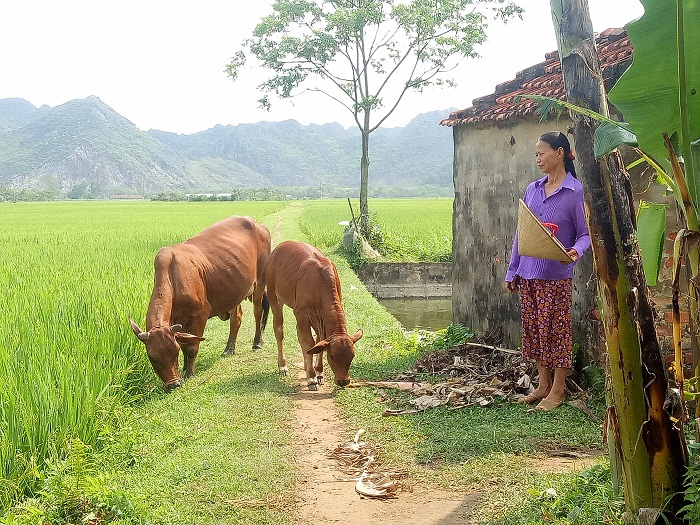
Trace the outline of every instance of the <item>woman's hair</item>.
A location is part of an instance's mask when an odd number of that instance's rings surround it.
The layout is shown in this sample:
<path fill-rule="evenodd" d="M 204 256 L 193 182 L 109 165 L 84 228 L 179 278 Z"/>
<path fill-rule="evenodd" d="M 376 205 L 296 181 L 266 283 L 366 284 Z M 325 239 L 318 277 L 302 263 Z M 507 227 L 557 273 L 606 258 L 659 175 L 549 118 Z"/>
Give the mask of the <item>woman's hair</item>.
<path fill-rule="evenodd" d="M 548 144 L 555 150 L 561 147 L 564 152 L 564 166 L 566 171 L 571 173 L 574 178 L 577 178 L 573 161 L 573 152 L 572 154 L 570 143 L 565 134 L 558 131 L 552 131 L 542 135 L 539 140 Z"/>

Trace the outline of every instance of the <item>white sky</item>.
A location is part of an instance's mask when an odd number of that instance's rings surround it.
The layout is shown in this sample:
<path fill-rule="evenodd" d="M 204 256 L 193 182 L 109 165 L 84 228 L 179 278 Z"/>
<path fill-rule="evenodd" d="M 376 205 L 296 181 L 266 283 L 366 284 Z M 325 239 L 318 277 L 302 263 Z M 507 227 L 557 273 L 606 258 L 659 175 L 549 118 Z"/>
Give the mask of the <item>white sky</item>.
<path fill-rule="evenodd" d="M 95 95 L 142 130 L 154 129 L 189 134 L 221 125 L 295 119 L 303 124 L 337 122 L 347 127 L 355 125 L 346 109 L 308 94 L 293 100 L 273 100 L 272 110 L 268 112 L 256 108 L 260 95 L 256 87 L 268 74 L 266 70 L 246 69 L 235 83 L 226 76 L 224 69 L 230 58 L 261 18 L 271 12 L 272 0 L 236 0 L 220 1 L 198 0 L 95 0 L 75 1 L 53 0 L 0 0 L 0 98 L 22 97 L 38 107 L 45 104 L 54 107 L 70 100 Z M 452 107 L 463 108 L 471 106 L 473 99 L 493 92 L 496 84 L 512 79 L 518 71 L 544 60 L 544 54 L 557 49 L 548 0 L 519 0 L 526 11 L 522 20 L 513 20 L 505 26 L 493 21 L 487 31 L 490 40 L 479 48 L 480 59 L 463 61 L 453 76 L 459 84 L 456 88 L 436 89 L 406 98 L 384 126 L 403 126 L 418 114 Z M 638 0 L 588 0 L 594 31 L 622 26 L 640 16 L 644 10 Z"/>

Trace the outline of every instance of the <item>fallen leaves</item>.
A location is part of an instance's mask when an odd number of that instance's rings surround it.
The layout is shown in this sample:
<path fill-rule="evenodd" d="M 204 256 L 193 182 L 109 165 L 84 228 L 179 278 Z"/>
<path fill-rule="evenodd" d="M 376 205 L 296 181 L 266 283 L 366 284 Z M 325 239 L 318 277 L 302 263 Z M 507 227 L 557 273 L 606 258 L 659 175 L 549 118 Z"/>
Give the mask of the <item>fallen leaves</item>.
<path fill-rule="evenodd" d="M 360 429 L 355 435 L 353 440 L 339 445 L 330 453 L 329 457 L 339 462 L 344 473 L 349 476 L 351 480 L 356 480 L 355 490 L 362 496 L 383 499 L 396 498 L 398 490 L 403 488 L 403 484 L 397 481 L 406 477 L 408 473 L 397 471 L 378 471 L 377 453 L 367 447 L 366 443 L 359 441 L 360 436 L 364 433 L 364 429 Z"/>
<path fill-rule="evenodd" d="M 466 343 L 447 351 L 429 352 L 416 363 L 416 373 L 438 373 L 446 376 L 448 380 L 438 383 L 393 380 L 381 381 L 359 381 L 350 385 L 354 387 L 370 386 L 407 391 L 415 397 L 409 401 L 413 408 L 395 409 L 387 409 L 382 414 L 386 416 L 394 416 L 415 413 L 435 407 L 445 406 L 449 409 L 457 409 L 472 406 L 488 406 L 498 398 L 514 401 L 532 392 L 533 388 L 530 377 L 532 365 L 523 361 L 520 352 L 480 343 Z"/>

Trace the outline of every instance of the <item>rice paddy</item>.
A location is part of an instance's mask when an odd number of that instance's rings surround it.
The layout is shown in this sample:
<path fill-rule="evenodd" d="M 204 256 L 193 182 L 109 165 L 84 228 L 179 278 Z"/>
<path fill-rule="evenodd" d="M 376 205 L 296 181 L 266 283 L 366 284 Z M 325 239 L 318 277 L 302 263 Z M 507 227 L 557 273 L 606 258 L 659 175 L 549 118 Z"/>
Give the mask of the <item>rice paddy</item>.
<path fill-rule="evenodd" d="M 128 316 L 140 320 L 144 317 L 153 280 L 153 258 L 160 247 L 184 240 L 205 227 L 231 214 L 247 214 L 259 218 L 280 209 L 283 203 L 124 203 L 58 203 L 7 204 L 0 206 L 3 227 L 0 238 L 0 324 L 6 329 L 0 341 L 0 513 L 21 495 L 31 493 L 49 456 L 61 456 L 67 443 L 76 438 L 88 446 L 98 448 L 105 429 L 114 425 L 121 407 L 137 400 L 145 393 L 159 387 L 141 346 L 128 328 Z"/>

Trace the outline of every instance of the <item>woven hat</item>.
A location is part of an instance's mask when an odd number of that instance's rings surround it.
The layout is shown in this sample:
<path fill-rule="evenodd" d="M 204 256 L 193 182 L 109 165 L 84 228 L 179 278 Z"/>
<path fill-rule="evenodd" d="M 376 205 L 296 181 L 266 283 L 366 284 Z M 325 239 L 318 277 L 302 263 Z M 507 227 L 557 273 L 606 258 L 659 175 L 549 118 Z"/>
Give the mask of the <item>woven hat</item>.
<path fill-rule="evenodd" d="M 554 235 L 557 229 L 556 225 L 550 225 L 553 229 L 546 226 L 535 216 L 522 199 L 520 199 L 518 213 L 518 254 L 523 255 L 559 261 L 565 263 L 570 263 L 574 260 L 566 253 L 566 249 Z"/>

